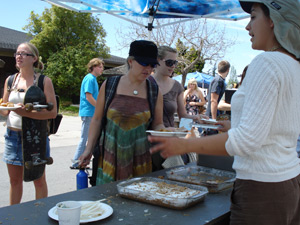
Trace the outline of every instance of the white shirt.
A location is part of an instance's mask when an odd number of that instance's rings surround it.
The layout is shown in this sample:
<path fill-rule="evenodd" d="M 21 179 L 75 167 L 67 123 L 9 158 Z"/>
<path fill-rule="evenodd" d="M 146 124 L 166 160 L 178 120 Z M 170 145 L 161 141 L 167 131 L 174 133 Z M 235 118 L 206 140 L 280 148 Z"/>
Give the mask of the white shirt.
<path fill-rule="evenodd" d="M 7 118 L 7 127 L 10 127 L 21 130 L 22 128 L 22 117 L 13 111 L 10 111 L 10 112 Z M 23 103 L 25 96 L 25 92 L 19 92 L 15 90 L 12 90 L 10 93 L 8 101 L 14 103 L 14 104 Z"/>
<path fill-rule="evenodd" d="M 296 149 L 297 139 L 300 132 L 300 63 L 285 54 L 277 52 L 264 52 L 256 57 L 249 66 L 243 83 L 233 96 L 231 103 L 231 128 L 228 133 L 229 137 L 226 143 L 226 151 L 235 158 L 233 166 L 237 173 L 237 178 L 242 179 L 247 179 L 265 182 L 281 182 L 296 177 L 300 172 L 300 160 L 297 156 Z"/>

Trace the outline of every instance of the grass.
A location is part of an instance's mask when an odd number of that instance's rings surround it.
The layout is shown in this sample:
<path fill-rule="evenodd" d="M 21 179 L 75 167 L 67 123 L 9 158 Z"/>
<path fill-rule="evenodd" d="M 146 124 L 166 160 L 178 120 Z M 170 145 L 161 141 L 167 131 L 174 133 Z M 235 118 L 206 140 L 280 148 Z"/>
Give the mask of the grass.
<path fill-rule="evenodd" d="M 61 101 L 59 111 L 61 113 L 64 115 L 69 116 L 78 116 L 79 108 L 80 107 L 71 105 L 71 102 L 67 101 Z"/>

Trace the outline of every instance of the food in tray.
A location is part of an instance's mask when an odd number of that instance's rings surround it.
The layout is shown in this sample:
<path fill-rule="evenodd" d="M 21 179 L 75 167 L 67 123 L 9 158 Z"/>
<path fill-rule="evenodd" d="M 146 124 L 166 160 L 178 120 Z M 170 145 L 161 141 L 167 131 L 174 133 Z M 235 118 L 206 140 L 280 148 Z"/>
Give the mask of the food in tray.
<path fill-rule="evenodd" d="M 218 184 L 224 182 L 224 180 L 207 180 L 206 183 L 209 184 Z"/>
<path fill-rule="evenodd" d="M 148 181 L 146 182 L 136 182 L 132 184 L 127 186 L 128 189 L 136 190 L 146 192 L 162 195 L 169 197 L 180 198 L 185 198 L 193 196 L 202 193 L 198 190 L 194 190 L 183 186 L 181 186 L 174 184 L 168 184 L 164 182 L 156 182 Z"/>
<path fill-rule="evenodd" d="M 209 184 L 216 183 L 214 184 L 219 183 L 220 183 L 225 181 L 231 178 L 219 176 L 218 176 L 214 174 L 204 172 L 200 171 L 199 172 L 190 174 L 191 175 L 187 175 L 191 177 L 191 179 L 197 179 L 201 181 L 202 182 L 211 183 Z"/>
<path fill-rule="evenodd" d="M 182 127 L 178 128 L 176 128 L 171 130 L 167 129 L 161 129 L 157 131 L 164 132 L 188 132 L 188 130 L 186 128 Z"/>
<path fill-rule="evenodd" d="M 176 209 L 184 209 L 203 200 L 208 192 L 207 188 L 202 186 L 181 183 L 173 181 L 167 180 L 163 180 L 156 178 L 146 177 L 148 178 L 133 178 L 127 181 L 122 182 L 117 185 L 120 196 L 152 204 L 166 207 Z"/>
<path fill-rule="evenodd" d="M 205 167 L 199 166 L 187 166 L 183 167 L 179 167 L 174 169 L 172 169 L 166 173 L 168 178 L 169 179 L 182 182 L 193 184 L 202 185 L 207 187 L 210 193 L 214 193 L 219 192 L 228 188 L 232 187 L 233 183 L 235 179 L 235 173 L 227 171 L 219 170 L 212 168 Z"/>

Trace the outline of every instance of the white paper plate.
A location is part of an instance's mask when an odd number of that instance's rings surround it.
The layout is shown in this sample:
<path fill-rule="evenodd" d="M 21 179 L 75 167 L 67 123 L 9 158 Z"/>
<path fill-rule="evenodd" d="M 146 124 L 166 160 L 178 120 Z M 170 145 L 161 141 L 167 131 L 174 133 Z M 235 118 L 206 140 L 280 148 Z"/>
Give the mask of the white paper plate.
<path fill-rule="evenodd" d="M 214 124 L 218 122 L 214 119 L 202 119 L 200 120 L 207 124 Z"/>
<path fill-rule="evenodd" d="M 107 204 L 99 202 L 99 206 L 103 209 L 104 213 L 100 216 L 85 220 L 80 220 L 80 223 L 87 223 L 101 220 L 106 218 L 110 216 L 113 212 L 113 208 Z M 58 221 L 58 216 L 56 206 L 55 206 L 48 211 L 48 216 L 53 219 L 57 221 Z M 82 204 L 85 204 L 93 201 L 78 201 Z"/>
<path fill-rule="evenodd" d="M 206 124 L 193 124 L 194 127 L 198 127 L 208 129 L 212 129 L 216 130 L 221 127 L 220 125 Z"/>
<path fill-rule="evenodd" d="M 21 108 L 21 105 L 13 105 L 15 106 L 11 107 L 0 106 L 0 110 L 14 110 L 18 108 Z"/>
<path fill-rule="evenodd" d="M 173 136 L 180 137 L 184 137 L 189 133 L 187 132 L 174 132 L 160 131 L 148 130 L 145 132 L 149 133 L 154 136 L 162 136 L 173 137 L 171 136 L 175 137 Z"/>

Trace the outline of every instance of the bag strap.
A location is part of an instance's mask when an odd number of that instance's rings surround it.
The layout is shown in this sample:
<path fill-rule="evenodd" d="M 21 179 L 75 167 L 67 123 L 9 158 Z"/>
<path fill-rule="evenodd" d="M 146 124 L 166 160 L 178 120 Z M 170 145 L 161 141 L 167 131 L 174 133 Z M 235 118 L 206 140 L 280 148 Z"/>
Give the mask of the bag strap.
<path fill-rule="evenodd" d="M 16 74 L 11 74 L 13 75 L 10 75 L 8 80 L 7 87 L 7 91 L 10 92 L 11 92 L 12 87 L 12 83 L 13 84 L 16 77 L 17 77 Z"/>
<path fill-rule="evenodd" d="M 41 74 L 40 75 L 38 79 L 38 86 L 44 93 L 44 81 L 45 75 Z"/>
<path fill-rule="evenodd" d="M 150 77 L 146 79 L 147 85 L 147 96 L 149 104 L 151 116 L 149 125 L 151 126 L 151 124 L 154 119 L 155 112 L 155 108 L 157 100 L 159 88 L 155 80 L 151 75 Z"/>
<path fill-rule="evenodd" d="M 114 77 L 109 77 L 106 82 L 105 93 L 105 100 L 104 115 L 102 116 L 106 116 L 107 111 L 110 104 L 112 100 L 115 95 L 119 81 L 120 81 L 121 76 L 112 76 Z"/>
<path fill-rule="evenodd" d="M 104 112 L 102 118 L 100 130 L 100 134 L 99 139 L 102 134 L 103 131 L 104 133 L 105 136 L 105 131 L 104 127 L 105 127 L 107 121 L 106 116 L 108 109 L 108 108 L 112 101 L 117 89 L 118 84 L 120 80 L 121 76 L 112 76 L 114 77 L 110 77 L 106 80 L 105 93 L 105 97 Z"/>
<path fill-rule="evenodd" d="M 46 76 L 42 74 L 41 74 L 38 79 L 38 86 L 44 93 L 44 80 Z M 59 112 L 59 108 L 60 100 L 58 95 L 55 95 L 56 99 L 57 107 L 57 113 Z"/>

